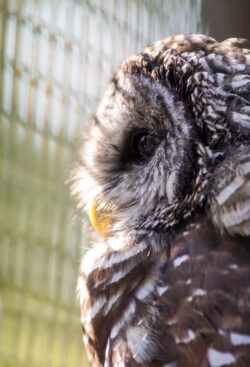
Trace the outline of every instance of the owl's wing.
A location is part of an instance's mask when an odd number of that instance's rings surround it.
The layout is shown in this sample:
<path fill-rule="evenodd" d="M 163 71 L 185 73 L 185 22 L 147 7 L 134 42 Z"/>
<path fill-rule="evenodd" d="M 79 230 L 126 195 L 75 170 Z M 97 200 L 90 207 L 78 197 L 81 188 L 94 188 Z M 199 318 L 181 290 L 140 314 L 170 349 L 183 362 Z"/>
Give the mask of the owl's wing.
<path fill-rule="evenodd" d="M 162 365 L 184 367 L 205 366 L 209 367 L 229 365 L 234 366 L 250 366 L 250 360 L 250 237 L 237 237 L 223 236 L 205 216 L 194 221 L 187 232 L 180 233 L 172 248 L 169 260 L 166 265 L 163 276 L 162 285 L 164 291 L 157 301 L 159 316 L 159 320 L 155 329 L 155 337 L 160 342 L 156 357 L 157 361 L 154 365 Z"/>
<path fill-rule="evenodd" d="M 211 202 L 211 215 L 213 221 L 222 233 L 226 232 L 232 235 L 250 236 L 250 148 L 249 144 L 241 143 L 238 148 L 227 152 L 225 159 L 215 171 L 210 200 Z"/>

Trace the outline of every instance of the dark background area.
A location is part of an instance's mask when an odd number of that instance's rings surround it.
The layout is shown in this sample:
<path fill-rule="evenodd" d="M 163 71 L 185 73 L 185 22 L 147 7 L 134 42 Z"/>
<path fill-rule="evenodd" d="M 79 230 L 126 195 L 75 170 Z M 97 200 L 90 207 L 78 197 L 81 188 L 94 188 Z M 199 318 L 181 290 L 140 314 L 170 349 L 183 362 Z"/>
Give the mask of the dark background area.
<path fill-rule="evenodd" d="M 225 38 L 238 37 L 250 39 L 250 0 L 202 0 L 201 23 L 203 28 L 208 30 L 208 34 L 213 37 L 220 41 L 224 40 Z"/>

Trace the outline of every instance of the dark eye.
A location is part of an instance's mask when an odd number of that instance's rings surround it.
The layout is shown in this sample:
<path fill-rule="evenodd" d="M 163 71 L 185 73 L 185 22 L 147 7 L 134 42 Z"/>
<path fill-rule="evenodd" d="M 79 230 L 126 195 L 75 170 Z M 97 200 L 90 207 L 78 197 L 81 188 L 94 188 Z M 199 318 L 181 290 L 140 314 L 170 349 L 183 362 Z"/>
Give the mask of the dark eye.
<path fill-rule="evenodd" d="M 131 147 L 133 158 L 140 161 L 143 161 L 150 157 L 153 153 L 155 149 L 157 143 L 157 139 L 154 135 L 150 134 L 146 131 L 142 131 L 133 135 L 131 141 Z"/>

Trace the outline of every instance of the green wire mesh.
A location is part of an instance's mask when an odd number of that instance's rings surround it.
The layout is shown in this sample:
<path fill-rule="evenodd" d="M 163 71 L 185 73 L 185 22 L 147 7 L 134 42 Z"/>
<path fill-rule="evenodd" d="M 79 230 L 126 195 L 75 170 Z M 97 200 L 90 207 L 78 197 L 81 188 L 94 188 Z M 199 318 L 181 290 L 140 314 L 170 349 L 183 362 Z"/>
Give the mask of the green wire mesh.
<path fill-rule="evenodd" d="M 160 0 L 85 0 L 80 1 L 18 0 L 7 1 L 1 0 L 0 5 L 0 288 L 0 366 L 47 367 L 51 366 L 70 367 L 87 365 L 81 334 L 80 313 L 75 291 L 80 258 L 88 242 L 88 233 L 83 230 L 80 221 L 73 222 L 74 207 L 69 198 L 68 187 L 64 185 L 74 153 L 74 140 L 83 134 L 97 101 L 106 87 L 109 79 L 119 64 L 131 54 L 139 51 L 152 41 L 174 33 L 200 31 L 201 1 L 173 0 L 166 1 Z"/>

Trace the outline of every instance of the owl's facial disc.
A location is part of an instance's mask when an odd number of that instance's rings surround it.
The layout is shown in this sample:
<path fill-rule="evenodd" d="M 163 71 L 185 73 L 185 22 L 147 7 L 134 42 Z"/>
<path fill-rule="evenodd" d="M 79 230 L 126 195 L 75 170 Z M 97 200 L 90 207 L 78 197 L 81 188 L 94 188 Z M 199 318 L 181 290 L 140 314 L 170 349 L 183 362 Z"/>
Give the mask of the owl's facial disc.
<path fill-rule="evenodd" d="M 94 197 L 89 203 L 89 216 L 91 223 L 98 234 L 105 238 L 109 237 L 109 234 L 113 223 L 117 208 L 112 202 L 105 202 Z M 153 154 L 159 143 L 159 138 L 151 133 L 145 129 L 137 129 L 131 134 L 129 143 L 131 159 L 139 164 L 145 163 Z"/>
<path fill-rule="evenodd" d="M 81 154 L 81 161 L 82 171 L 78 169 L 75 188 L 75 193 L 79 195 L 83 207 L 89 209 L 89 215 L 93 226 L 102 237 L 113 237 L 120 231 L 136 231 L 146 219 L 150 223 L 157 217 L 164 214 L 165 207 L 181 200 L 185 195 L 192 173 L 190 168 L 193 162 L 192 139 L 192 129 L 187 112 L 183 103 L 178 97 L 175 90 L 154 82 L 144 76 L 137 76 L 123 75 L 121 83 L 111 83 L 98 108 L 95 116 L 85 137 L 84 145 Z"/>

